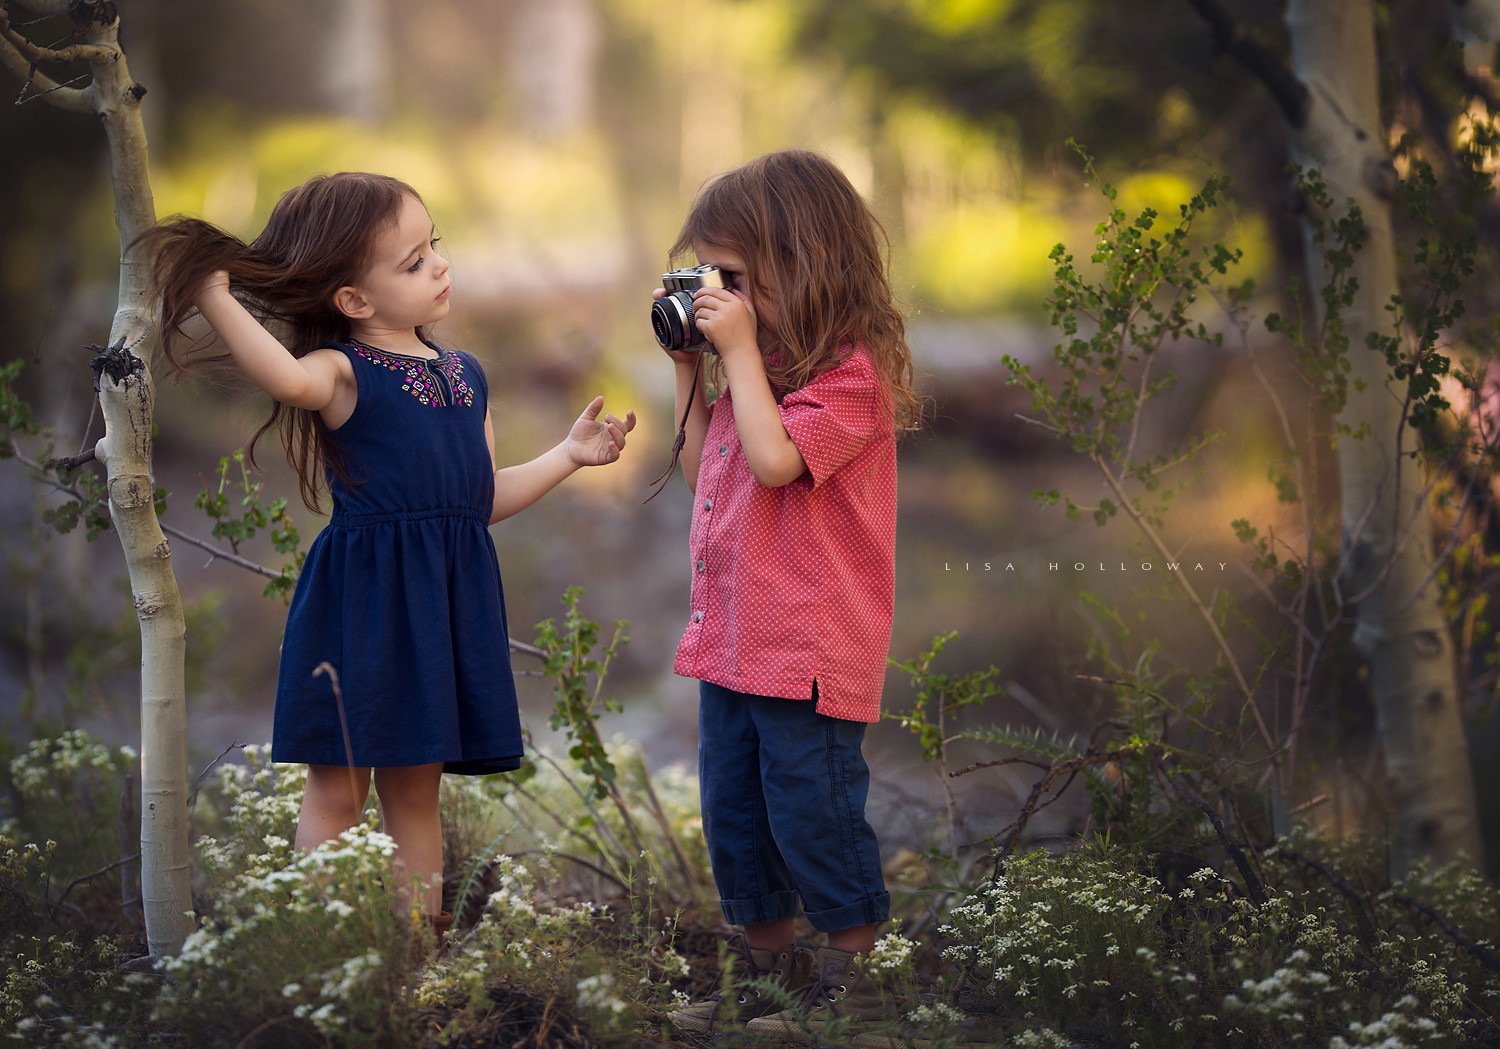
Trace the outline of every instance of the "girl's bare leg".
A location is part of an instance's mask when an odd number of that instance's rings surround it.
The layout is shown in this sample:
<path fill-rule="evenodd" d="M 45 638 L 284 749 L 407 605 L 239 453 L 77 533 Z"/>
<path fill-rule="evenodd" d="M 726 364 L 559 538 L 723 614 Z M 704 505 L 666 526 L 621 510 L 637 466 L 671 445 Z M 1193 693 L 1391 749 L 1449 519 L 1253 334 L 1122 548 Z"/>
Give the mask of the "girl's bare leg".
<path fill-rule="evenodd" d="M 370 769 L 352 769 L 342 766 L 309 765 L 306 788 L 296 831 L 295 847 L 302 851 L 310 851 L 318 845 L 333 839 L 357 823 L 368 793 L 370 778 Z"/>
<path fill-rule="evenodd" d="M 381 768 L 374 770 L 374 782 L 381 809 L 384 828 L 396 844 L 394 864 L 398 888 L 398 899 L 404 904 L 410 901 L 420 913 L 434 915 L 441 911 L 442 887 L 442 840 L 439 810 L 439 790 L 442 762 L 417 766 Z M 415 899 L 409 894 L 413 878 L 420 882 Z"/>

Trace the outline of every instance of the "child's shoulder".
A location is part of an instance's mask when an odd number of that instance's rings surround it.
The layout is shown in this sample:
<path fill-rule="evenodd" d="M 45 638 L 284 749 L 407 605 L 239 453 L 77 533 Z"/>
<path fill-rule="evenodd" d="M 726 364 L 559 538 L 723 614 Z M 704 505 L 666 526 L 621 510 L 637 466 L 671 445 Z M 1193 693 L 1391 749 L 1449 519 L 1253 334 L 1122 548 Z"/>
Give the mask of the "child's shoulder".
<path fill-rule="evenodd" d="M 311 362 L 326 361 L 342 373 L 352 373 L 352 368 L 348 354 L 350 350 L 344 344 L 331 341 L 323 344 L 309 351 L 303 356 L 303 360 Z"/>
<path fill-rule="evenodd" d="M 881 379 L 870 348 L 865 342 L 858 342 L 841 348 L 840 355 L 827 367 L 819 372 L 808 385 L 822 384 L 855 385 L 877 385 Z"/>

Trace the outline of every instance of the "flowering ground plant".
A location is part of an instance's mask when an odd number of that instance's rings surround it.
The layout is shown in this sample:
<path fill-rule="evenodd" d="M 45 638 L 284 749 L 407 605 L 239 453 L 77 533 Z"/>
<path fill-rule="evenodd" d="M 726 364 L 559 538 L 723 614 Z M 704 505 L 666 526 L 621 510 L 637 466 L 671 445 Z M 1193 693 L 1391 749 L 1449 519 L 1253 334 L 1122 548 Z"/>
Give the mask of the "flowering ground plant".
<path fill-rule="evenodd" d="M 564 873 L 576 863 L 561 859 L 555 846 L 533 851 L 523 862 L 510 855 L 495 856 L 493 866 L 498 886 L 486 899 L 479 920 L 426 969 L 414 995 L 421 1023 L 442 1028 L 436 1040 L 471 1038 L 477 1029 L 499 1044 L 582 1044 L 607 1033 L 614 1037 L 638 1036 L 651 1017 L 686 997 L 681 989 L 689 985 L 689 962 L 677 949 L 681 931 L 676 916 L 663 919 L 655 893 L 653 866 L 643 863 L 626 884 L 630 890 L 603 903 L 575 896 L 560 899 L 556 890 L 571 883 Z"/>
<path fill-rule="evenodd" d="M 281 1028 L 283 1041 L 333 1042 L 345 1046 L 399 1046 L 407 1035 L 411 977 L 433 944 L 427 925 L 399 907 L 391 867 L 394 844 L 388 836 L 366 826 L 353 829 L 273 870 L 257 860 L 216 898 L 212 916 L 188 938 L 181 953 L 160 963 L 174 990 L 158 1001 L 157 1019 L 188 1037 L 194 1045 L 237 1045 L 251 1030 Z"/>
<path fill-rule="evenodd" d="M 1042 1045 L 1054 1034 L 1085 1040 L 1104 1033 L 1131 1046 L 1352 1046 L 1465 1045 L 1500 1035 L 1494 1021 L 1500 984 L 1443 931 L 1417 933 L 1400 897 L 1415 886 L 1401 885 L 1357 901 L 1334 886 L 1348 881 L 1327 863 L 1307 856 L 1306 840 L 1284 840 L 1266 859 L 1259 900 L 1206 865 L 1182 879 L 1162 878 L 1136 854 L 1112 848 L 1087 848 L 1057 856 L 1038 851 L 1014 859 L 950 911 L 942 931 L 950 939 L 943 955 L 959 974 L 956 999 L 973 1010 L 1000 1014 L 1034 1029 L 1028 1039 Z M 1500 932 L 1495 916 L 1496 887 L 1455 867 L 1446 869 L 1421 887 L 1493 941 Z"/>
<path fill-rule="evenodd" d="M 122 793 L 133 785 L 139 759 L 133 747 L 111 747 L 81 730 L 68 730 L 56 736 L 36 739 L 0 771 L 0 783 L 10 815 L 0 819 L 0 832 L 21 843 L 54 842 L 45 878 L 45 890 L 60 892 L 73 881 L 121 860 L 120 820 L 100 816 L 122 812 Z M 80 883 L 73 892 L 89 891 L 94 887 Z"/>
<path fill-rule="evenodd" d="M 0 1048 L 54 1046 L 69 1049 L 120 1049 L 148 1045 L 160 1035 L 151 1028 L 153 1002 L 162 982 L 154 977 L 124 970 L 125 948 L 119 939 L 68 932 L 58 935 L 21 935 L 6 937 L 0 958 Z"/>
<path fill-rule="evenodd" d="M 241 748 L 246 764 L 226 763 L 215 766 L 195 799 L 194 817 L 202 832 L 194 841 L 195 856 L 209 898 L 226 889 L 240 876 L 269 874 L 294 862 L 292 846 L 306 779 L 306 766 L 270 763 L 268 745 L 249 744 Z"/>

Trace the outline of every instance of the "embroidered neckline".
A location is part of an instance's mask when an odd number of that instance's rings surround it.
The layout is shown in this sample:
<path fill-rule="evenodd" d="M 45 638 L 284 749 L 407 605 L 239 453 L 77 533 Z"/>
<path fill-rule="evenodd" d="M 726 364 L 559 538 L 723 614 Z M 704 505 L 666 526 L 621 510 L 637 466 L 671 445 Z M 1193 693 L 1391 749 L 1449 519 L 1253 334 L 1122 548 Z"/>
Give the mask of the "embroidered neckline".
<path fill-rule="evenodd" d="M 423 340 L 425 344 L 438 355 L 431 358 L 405 354 L 380 348 L 351 337 L 347 342 L 358 349 L 371 351 L 377 354 L 403 361 L 412 361 L 430 363 L 452 354 L 452 350 L 437 347 Z"/>
<path fill-rule="evenodd" d="M 388 351 L 351 339 L 348 343 L 358 356 L 393 373 L 401 373 L 403 389 L 424 405 L 439 407 L 458 405 L 470 408 L 474 400 L 474 392 L 465 375 L 462 359 L 452 351 L 431 347 L 439 353 L 436 358 L 424 358 Z"/>

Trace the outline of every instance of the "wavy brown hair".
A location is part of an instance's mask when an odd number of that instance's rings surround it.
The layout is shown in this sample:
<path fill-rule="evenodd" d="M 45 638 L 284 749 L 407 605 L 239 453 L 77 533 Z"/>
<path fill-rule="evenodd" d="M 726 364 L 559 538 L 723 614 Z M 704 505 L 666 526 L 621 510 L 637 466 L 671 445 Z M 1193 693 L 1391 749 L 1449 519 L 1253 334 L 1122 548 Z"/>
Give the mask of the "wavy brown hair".
<path fill-rule="evenodd" d="M 332 340 L 347 340 L 351 334 L 349 319 L 334 306 L 333 297 L 338 288 L 357 282 L 369 266 L 376 237 L 395 221 L 404 198 L 422 199 L 410 185 L 389 176 L 356 172 L 317 176 L 287 192 L 278 200 L 262 232 L 249 244 L 200 219 L 176 218 L 147 231 L 137 242 L 153 265 L 149 295 L 159 306 L 164 356 L 178 372 L 198 361 L 227 359 L 225 353 L 205 354 L 212 341 L 192 339 L 182 327 L 196 312 L 195 297 L 202 284 L 215 270 L 227 270 L 232 291 L 260 321 L 274 326 L 289 351 L 299 358 Z M 254 466 L 256 442 L 268 431 L 278 427 L 286 456 L 298 475 L 301 497 L 310 510 L 320 513 L 319 496 L 328 472 L 349 482 L 349 467 L 318 413 L 272 401 L 271 413 L 251 438 L 246 453 Z"/>
<path fill-rule="evenodd" d="M 831 160 L 811 151 L 789 150 L 764 155 L 712 178 L 696 195 L 670 254 L 675 261 L 691 253 L 696 242 L 731 250 L 745 260 L 747 285 L 774 300 L 778 317 L 774 331 L 762 328 L 761 349 L 767 359 L 766 372 L 778 397 L 804 386 L 846 357 L 860 341 L 868 346 L 877 370 L 887 385 L 898 434 L 919 424 L 922 412 L 903 316 L 895 304 L 887 269 L 889 238 L 863 198 Z"/>

